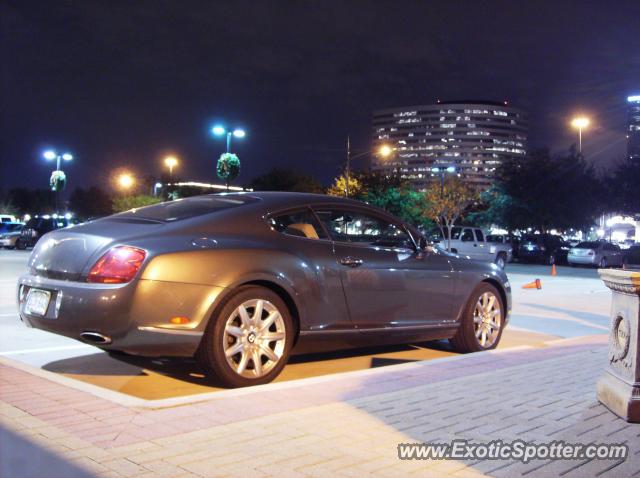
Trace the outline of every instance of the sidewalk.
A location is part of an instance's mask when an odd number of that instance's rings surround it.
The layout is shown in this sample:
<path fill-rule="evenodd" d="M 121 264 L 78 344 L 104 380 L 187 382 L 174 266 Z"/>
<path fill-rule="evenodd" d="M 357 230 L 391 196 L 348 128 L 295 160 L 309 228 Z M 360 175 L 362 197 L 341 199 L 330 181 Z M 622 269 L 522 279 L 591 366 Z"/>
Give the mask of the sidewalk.
<path fill-rule="evenodd" d="M 104 477 L 263 476 L 449 476 L 462 477 L 482 476 L 630 476 L 640 472 L 640 425 L 631 425 L 617 418 L 595 400 L 595 383 L 606 363 L 606 335 L 547 343 L 547 348 L 520 348 L 405 364 L 208 395 L 196 403 L 158 402 L 149 404 L 120 402 L 96 396 L 92 388 L 79 390 L 18 368 L 6 359 L 0 362 L 0 425 L 5 429 L 0 437 L 0 476 L 83 476 L 81 470 Z M 631 456 L 625 461 L 540 461 L 523 464 L 513 461 L 402 461 L 397 458 L 398 442 L 445 442 L 456 438 L 485 442 L 493 439 L 547 442 L 563 439 L 573 443 L 628 443 Z M 22 439 L 53 454 L 40 475 L 25 473 L 34 467 L 34 452 Z M 74 466 L 73 473 L 57 466 Z"/>

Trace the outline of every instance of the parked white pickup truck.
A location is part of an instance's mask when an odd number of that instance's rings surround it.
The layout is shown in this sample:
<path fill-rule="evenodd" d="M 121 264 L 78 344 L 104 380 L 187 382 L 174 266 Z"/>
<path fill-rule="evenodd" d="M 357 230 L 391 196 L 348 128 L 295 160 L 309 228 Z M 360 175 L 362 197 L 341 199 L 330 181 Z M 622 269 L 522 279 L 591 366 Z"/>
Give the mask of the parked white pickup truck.
<path fill-rule="evenodd" d="M 509 244 L 490 242 L 486 242 L 486 235 L 481 228 L 456 226 L 452 228 L 451 235 L 450 248 L 451 252 L 467 256 L 473 259 L 489 262 L 493 262 L 501 268 L 505 267 L 507 262 L 511 261 L 513 252 L 512 248 Z M 439 247 L 446 250 L 449 244 L 446 238 L 440 238 Z"/>

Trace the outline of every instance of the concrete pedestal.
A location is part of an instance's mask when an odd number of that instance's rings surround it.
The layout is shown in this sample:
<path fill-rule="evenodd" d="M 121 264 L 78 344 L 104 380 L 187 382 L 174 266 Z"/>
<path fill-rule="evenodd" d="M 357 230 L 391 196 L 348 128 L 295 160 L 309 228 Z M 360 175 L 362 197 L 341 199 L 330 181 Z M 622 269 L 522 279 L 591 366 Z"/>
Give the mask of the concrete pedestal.
<path fill-rule="evenodd" d="M 608 359 L 608 364 L 604 374 L 597 383 L 597 397 L 600 402 L 623 419 L 630 422 L 640 422 L 640 358 L 639 354 L 640 342 L 640 272 L 609 269 L 599 269 L 599 273 L 606 286 L 612 290 L 612 299 Z"/>

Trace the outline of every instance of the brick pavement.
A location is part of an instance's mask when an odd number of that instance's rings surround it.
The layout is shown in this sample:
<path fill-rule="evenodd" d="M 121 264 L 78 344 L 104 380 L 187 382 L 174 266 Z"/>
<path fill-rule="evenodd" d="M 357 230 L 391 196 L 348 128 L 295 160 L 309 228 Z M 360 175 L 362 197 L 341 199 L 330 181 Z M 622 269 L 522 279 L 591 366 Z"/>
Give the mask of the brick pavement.
<path fill-rule="evenodd" d="M 128 406 L 13 367 L 9 361 L 0 362 L 0 426 L 75 468 L 100 476 L 171 477 L 194 476 L 396 476 L 400 475 L 469 477 L 476 476 L 631 476 L 640 472 L 640 425 L 631 425 L 615 417 L 595 400 L 595 383 L 606 362 L 606 336 L 550 343 L 547 348 L 522 348 L 408 364 L 273 385 L 211 396 L 203 401 L 159 409 Z M 397 452 L 398 442 L 444 442 L 456 438 L 478 441 L 522 439 L 541 442 L 561 439 L 571 442 L 628 443 L 632 455 L 625 461 L 537 461 L 526 464 L 510 461 L 398 461 Z M 21 458 L 14 453 L 10 463 L 2 459 L 0 469 L 10 476 L 38 476 L 18 473 Z M 51 464 L 45 476 L 68 476 L 68 470 L 56 474 Z M 3 434 L 2 452 L 8 448 Z"/>

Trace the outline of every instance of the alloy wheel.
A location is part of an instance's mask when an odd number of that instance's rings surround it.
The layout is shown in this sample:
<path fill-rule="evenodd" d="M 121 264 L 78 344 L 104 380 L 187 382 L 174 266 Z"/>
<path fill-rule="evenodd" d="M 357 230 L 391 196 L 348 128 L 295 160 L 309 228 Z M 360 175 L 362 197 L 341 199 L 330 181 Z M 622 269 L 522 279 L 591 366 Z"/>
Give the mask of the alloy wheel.
<path fill-rule="evenodd" d="M 475 336 L 482 348 L 490 348 L 496 341 L 500 333 L 502 322 L 502 316 L 500 300 L 493 292 L 487 291 L 480 295 L 474 309 L 474 316 L 473 314 Z"/>
<path fill-rule="evenodd" d="M 226 321 L 223 337 L 223 349 L 227 363 L 236 374 L 249 379 L 255 379 L 266 375 L 279 362 L 285 350 L 286 334 L 285 322 L 276 306 L 267 300 L 259 299 L 251 299 L 243 302 L 237 307 L 233 311 Z"/>

